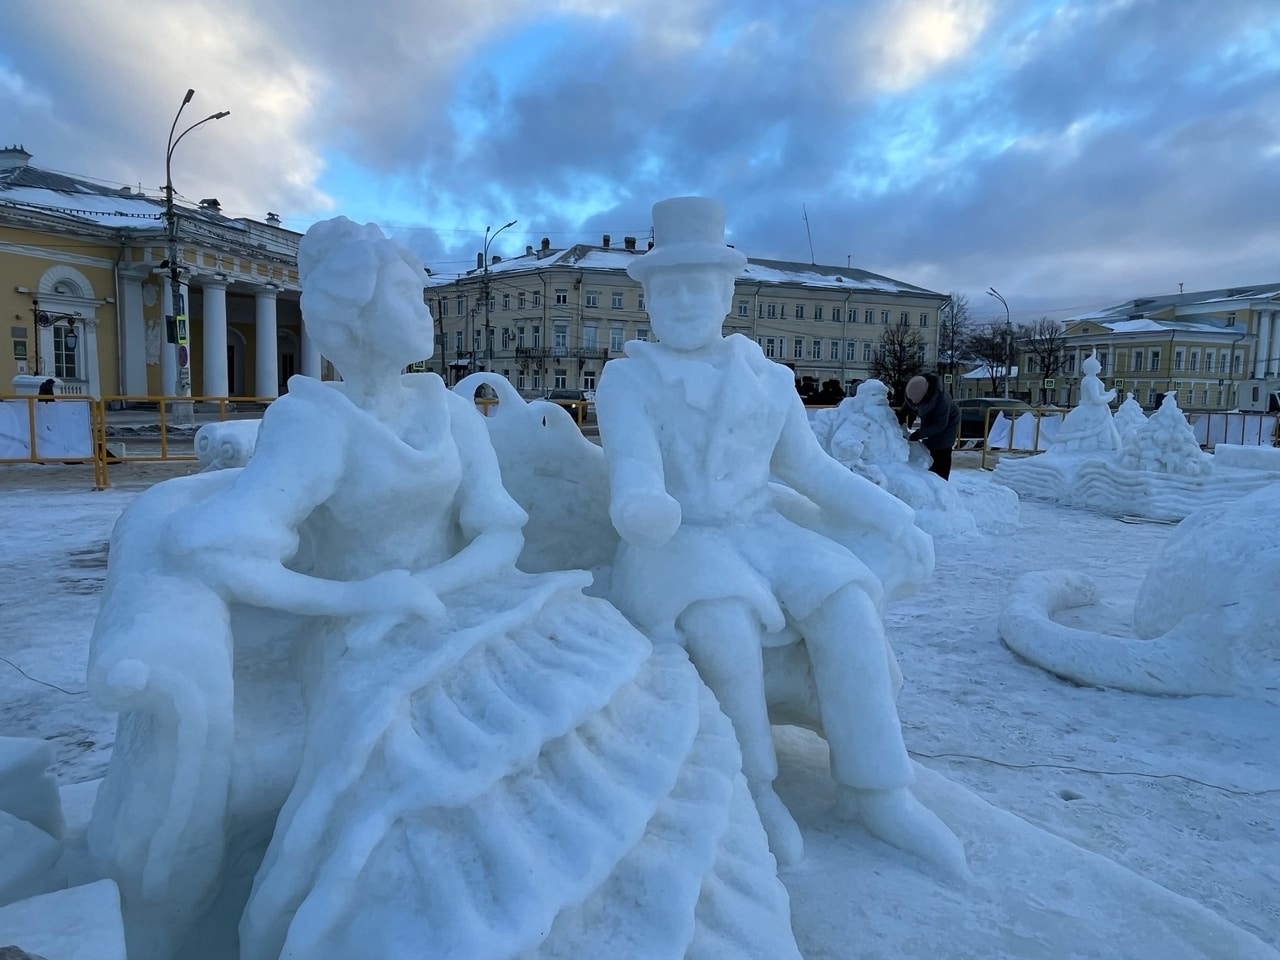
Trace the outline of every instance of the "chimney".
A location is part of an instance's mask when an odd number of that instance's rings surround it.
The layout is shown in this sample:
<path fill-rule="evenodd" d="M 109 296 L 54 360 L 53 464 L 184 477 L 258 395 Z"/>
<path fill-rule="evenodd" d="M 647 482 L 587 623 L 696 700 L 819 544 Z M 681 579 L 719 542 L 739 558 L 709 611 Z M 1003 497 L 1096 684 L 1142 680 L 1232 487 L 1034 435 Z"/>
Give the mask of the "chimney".
<path fill-rule="evenodd" d="M 27 166 L 31 156 L 21 145 L 14 144 L 0 149 L 0 169 L 8 169 Z"/>
<path fill-rule="evenodd" d="M 478 252 L 476 262 L 476 269 L 483 269 L 485 265 L 484 260 L 484 252 Z"/>
<path fill-rule="evenodd" d="M 540 259 L 550 253 L 550 242 L 549 238 L 543 237 L 541 241 L 540 249 L 538 253 L 538 258 Z"/>
<path fill-rule="evenodd" d="M 498 254 L 491 255 L 491 264 L 497 264 L 501 262 L 501 258 Z"/>
<path fill-rule="evenodd" d="M 647 250 L 652 250 L 655 244 L 653 239 L 649 239 L 647 245 Z"/>
<path fill-rule="evenodd" d="M 199 205 L 200 209 L 215 213 L 220 213 L 220 203 L 217 198 L 206 198 L 199 201 Z"/>
<path fill-rule="evenodd" d="M 526 245 L 526 249 L 525 256 L 533 255 L 534 251 L 533 245 Z"/>
<path fill-rule="evenodd" d="M 604 234 L 602 240 L 602 245 L 605 249 L 609 249 L 611 244 L 611 238 L 609 234 Z"/>
<path fill-rule="evenodd" d="M 624 239 L 624 248 L 629 251 L 634 251 L 636 248 L 636 238 L 633 236 L 626 236 Z"/>
<path fill-rule="evenodd" d="M 276 226 L 280 225 L 282 221 L 277 213 L 269 211 L 266 216 L 266 223 Z"/>

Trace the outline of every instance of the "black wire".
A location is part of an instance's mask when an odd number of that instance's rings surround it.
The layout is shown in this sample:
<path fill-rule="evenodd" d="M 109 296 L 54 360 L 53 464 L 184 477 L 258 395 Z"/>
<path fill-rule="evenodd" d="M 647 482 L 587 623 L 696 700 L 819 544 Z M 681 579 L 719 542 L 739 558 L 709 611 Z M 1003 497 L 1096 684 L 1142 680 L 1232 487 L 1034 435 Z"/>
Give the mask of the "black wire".
<path fill-rule="evenodd" d="M 24 671 L 21 667 L 1 655 L 0 660 L 12 667 L 30 681 L 49 687 L 70 696 L 78 696 L 86 694 L 88 690 L 75 691 L 71 691 L 54 684 L 31 676 Z"/>

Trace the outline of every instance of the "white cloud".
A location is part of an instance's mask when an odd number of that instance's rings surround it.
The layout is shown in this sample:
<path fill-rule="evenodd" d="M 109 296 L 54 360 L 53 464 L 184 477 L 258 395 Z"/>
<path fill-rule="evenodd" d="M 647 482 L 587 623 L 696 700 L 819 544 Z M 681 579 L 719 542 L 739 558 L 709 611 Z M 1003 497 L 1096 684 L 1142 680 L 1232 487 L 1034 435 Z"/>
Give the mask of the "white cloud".
<path fill-rule="evenodd" d="M 876 17 L 857 26 L 857 42 L 861 68 L 859 72 L 864 88 L 887 93 L 901 93 L 919 85 L 945 66 L 963 58 L 975 44 L 992 16 L 992 3 L 988 0 L 891 0 Z"/>

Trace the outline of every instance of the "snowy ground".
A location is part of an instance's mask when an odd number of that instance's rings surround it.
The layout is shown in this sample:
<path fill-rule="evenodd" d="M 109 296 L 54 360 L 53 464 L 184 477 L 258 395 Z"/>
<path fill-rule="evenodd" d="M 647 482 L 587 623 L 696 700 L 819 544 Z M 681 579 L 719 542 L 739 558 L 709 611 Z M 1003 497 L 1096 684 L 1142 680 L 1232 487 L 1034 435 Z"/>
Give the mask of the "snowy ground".
<path fill-rule="evenodd" d="M 830 788 L 821 741 L 797 730 L 780 730 L 781 791 L 804 829 L 809 858 L 783 875 L 792 895 L 797 937 L 807 959 L 869 957 L 1280 957 L 1280 802 L 1280 704 L 1236 699 L 1156 698 L 1071 686 L 1015 658 L 996 638 L 996 621 L 1012 579 L 1026 570 L 1079 569 L 1104 583 L 1100 628 L 1122 632 L 1128 607 L 1151 557 L 1174 528 L 1158 524 L 1131 524 L 1046 503 L 1023 502 L 1017 534 L 937 542 L 938 572 L 928 591 L 894 607 L 887 622 L 907 680 L 899 702 L 908 745 L 923 768 L 920 794 L 948 818 L 967 842 L 976 880 L 969 890 L 936 881 L 902 855 L 835 821 L 828 811 Z M 115 467 L 110 491 L 91 493 L 89 468 L 20 466 L 0 469 L 0 658 L 0 731 L 2 735 L 47 737 L 58 744 L 58 773 L 65 785 L 100 777 L 109 757 L 114 723 L 83 694 L 87 646 L 105 568 L 105 545 L 117 513 L 149 482 L 190 469 L 183 465 Z M 990 483 L 962 454 L 955 480 L 966 485 Z"/>

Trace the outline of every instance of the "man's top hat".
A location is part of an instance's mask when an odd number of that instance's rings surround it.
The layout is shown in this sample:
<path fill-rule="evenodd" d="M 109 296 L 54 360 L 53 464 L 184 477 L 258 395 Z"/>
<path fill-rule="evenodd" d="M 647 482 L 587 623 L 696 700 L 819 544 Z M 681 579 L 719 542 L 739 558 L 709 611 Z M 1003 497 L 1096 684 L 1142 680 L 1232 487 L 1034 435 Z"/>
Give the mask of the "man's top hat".
<path fill-rule="evenodd" d="M 634 279 L 643 282 L 658 269 L 691 266 L 718 267 L 734 276 L 746 266 L 747 257 L 724 242 L 725 211 L 722 204 L 717 200 L 701 197 L 679 197 L 661 201 L 653 205 L 654 247 L 629 265 L 627 273 Z"/>

